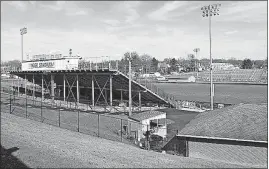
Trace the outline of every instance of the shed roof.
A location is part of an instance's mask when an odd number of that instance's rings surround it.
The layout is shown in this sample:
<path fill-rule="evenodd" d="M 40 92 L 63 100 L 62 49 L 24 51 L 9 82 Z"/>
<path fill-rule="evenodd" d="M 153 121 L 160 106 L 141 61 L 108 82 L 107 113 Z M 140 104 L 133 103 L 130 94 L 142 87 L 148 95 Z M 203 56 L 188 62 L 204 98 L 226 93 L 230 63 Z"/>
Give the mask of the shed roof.
<path fill-rule="evenodd" d="M 128 118 L 138 121 L 140 121 L 154 117 L 155 117 L 162 114 L 166 114 L 165 112 L 155 111 L 145 111 L 145 112 L 134 114 Z"/>
<path fill-rule="evenodd" d="M 236 139 L 250 140 L 263 141 L 267 141 L 267 104 L 238 104 L 240 105 L 230 106 L 225 108 L 212 111 L 205 112 L 198 115 L 192 120 L 178 133 L 184 135 L 202 136 L 209 137 L 216 137 Z"/>

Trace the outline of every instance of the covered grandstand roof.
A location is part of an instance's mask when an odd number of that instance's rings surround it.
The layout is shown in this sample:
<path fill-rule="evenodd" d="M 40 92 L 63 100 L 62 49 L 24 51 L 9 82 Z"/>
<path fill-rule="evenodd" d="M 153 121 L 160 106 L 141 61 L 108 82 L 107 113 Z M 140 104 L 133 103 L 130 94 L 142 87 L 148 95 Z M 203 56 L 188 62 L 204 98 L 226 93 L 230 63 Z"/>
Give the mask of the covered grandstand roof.
<path fill-rule="evenodd" d="M 66 79 L 70 81 L 70 83 L 76 80 L 76 74 L 79 74 L 81 77 L 79 84 L 82 88 L 83 86 L 87 87 L 91 84 L 92 76 L 93 75 L 96 77 L 94 78 L 99 84 L 95 83 L 95 87 L 102 87 L 108 85 L 109 75 L 113 75 L 112 89 L 113 87 L 113 99 L 120 99 L 120 90 L 129 91 L 129 80 L 127 76 L 120 72 L 116 70 L 102 69 L 97 71 L 93 69 L 94 70 L 69 70 L 47 71 L 16 71 L 10 72 L 22 78 L 25 78 L 25 74 L 28 81 L 32 81 L 33 75 L 34 74 L 36 84 L 41 84 L 41 78 L 43 73 L 44 79 L 49 82 L 50 80 L 50 74 L 54 74 L 55 78 L 54 80 L 57 85 L 63 86 L 63 78 L 64 74 L 68 75 Z M 141 98 L 142 102 L 150 102 L 162 104 L 170 104 L 166 99 L 155 93 L 149 90 L 149 89 L 134 81 L 132 81 L 132 94 L 133 100 L 138 100 L 138 91 L 142 92 L 141 93 Z"/>
<path fill-rule="evenodd" d="M 236 139 L 250 140 L 263 141 L 267 141 L 267 106 L 268 108 L 267 102 L 263 104 L 241 104 L 224 108 L 212 111 L 205 112 L 198 115 L 185 126 L 178 134 L 181 135 L 203 136 L 206 137 L 216 137 Z"/>

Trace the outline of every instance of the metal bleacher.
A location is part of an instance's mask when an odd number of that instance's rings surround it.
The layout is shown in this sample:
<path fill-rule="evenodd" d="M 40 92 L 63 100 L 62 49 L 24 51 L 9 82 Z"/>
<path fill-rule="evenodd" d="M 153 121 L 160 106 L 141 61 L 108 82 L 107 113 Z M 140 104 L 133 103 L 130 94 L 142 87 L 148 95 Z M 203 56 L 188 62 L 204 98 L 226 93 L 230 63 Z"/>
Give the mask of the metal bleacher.
<path fill-rule="evenodd" d="M 101 89 L 105 89 L 109 84 L 109 79 L 111 74 L 113 76 L 112 85 L 113 96 L 113 100 L 120 100 L 122 92 L 123 90 L 125 93 L 125 98 L 128 99 L 126 92 L 128 92 L 129 88 L 129 77 L 123 73 L 119 71 L 116 65 L 112 66 L 110 64 L 106 64 L 102 63 L 102 64 L 87 65 L 81 66 L 76 70 L 68 70 L 42 71 L 23 71 L 19 70 L 11 71 L 11 74 L 18 76 L 23 79 L 26 77 L 27 81 L 32 82 L 33 74 L 35 79 L 35 84 L 41 86 L 41 77 L 43 74 L 43 78 L 47 81 L 50 81 L 50 74 L 55 74 L 55 83 L 59 86 L 63 86 L 63 77 L 65 73 L 67 81 L 75 83 L 77 74 L 80 76 L 79 81 L 79 87 L 84 88 L 91 87 L 93 77 L 95 81 L 95 87 Z M 175 107 L 176 101 L 174 96 L 163 91 L 153 84 L 147 83 L 142 84 L 137 81 L 132 80 L 132 98 L 134 102 L 138 100 L 138 90 L 141 94 L 141 99 L 143 103 L 147 103 L 147 102 L 156 104 L 160 105 L 164 105 L 167 107 Z M 84 93 L 88 92 L 86 89 Z"/>

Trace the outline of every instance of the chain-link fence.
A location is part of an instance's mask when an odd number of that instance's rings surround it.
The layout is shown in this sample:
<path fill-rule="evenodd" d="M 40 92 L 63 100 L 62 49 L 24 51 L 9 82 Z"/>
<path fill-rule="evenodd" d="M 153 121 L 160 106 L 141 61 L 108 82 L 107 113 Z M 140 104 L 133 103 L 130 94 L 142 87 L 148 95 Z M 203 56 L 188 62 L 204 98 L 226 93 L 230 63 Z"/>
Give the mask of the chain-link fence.
<path fill-rule="evenodd" d="M 3 87 L 1 89 L 1 113 L 7 113 L 37 121 L 51 125 L 94 136 L 138 146 L 144 148 L 150 148 L 156 150 L 160 150 L 164 142 L 162 139 L 157 141 L 146 135 L 147 132 L 150 132 L 149 127 L 150 126 L 128 119 L 128 116 L 123 113 L 115 115 L 95 112 L 91 110 L 81 109 L 75 109 L 78 107 L 67 106 L 64 104 L 56 104 L 51 102 L 51 100 L 43 101 L 38 97 L 32 97 L 32 96 L 19 93 L 11 88 Z"/>

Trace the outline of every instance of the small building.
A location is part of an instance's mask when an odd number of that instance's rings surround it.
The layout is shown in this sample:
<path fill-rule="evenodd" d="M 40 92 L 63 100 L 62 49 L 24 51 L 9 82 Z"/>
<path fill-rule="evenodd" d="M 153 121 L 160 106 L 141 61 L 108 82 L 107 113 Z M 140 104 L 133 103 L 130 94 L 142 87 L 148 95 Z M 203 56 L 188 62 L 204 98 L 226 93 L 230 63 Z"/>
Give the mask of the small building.
<path fill-rule="evenodd" d="M 193 76 L 186 77 L 174 76 L 167 76 L 166 78 L 167 82 L 174 83 L 189 82 L 195 82 L 196 80 L 197 79 Z"/>
<path fill-rule="evenodd" d="M 212 63 L 212 66 L 213 70 L 230 70 L 235 69 L 234 65 L 233 65 L 229 63 Z"/>
<path fill-rule="evenodd" d="M 267 167 L 268 138 L 267 131 L 268 131 L 267 124 L 267 104 L 241 104 L 233 106 L 229 106 L 225 108 L 201 113 L 194 118 L 167 143 L 162 149 L 168 153 L 188 157 L 206 159 L 221 161 L 232 163 L 244 164 L 254 166 Z"/>
<path fill-rule="evenodd" d="M 161 136 L 162 138 L 166 138 L 167 132 L 166 112 L 154 111 L 145 111 L 145 112 L 134 114 L 128 118 L 131 120 L 131 131 L 137 133 L 136 135 L 139 142 L 142 138 L 145 138 L 144 133 L 146 133 L 146 131 L 152 131 L 152 134 Z M 133 124 L 132 122 L 133 120 Z"/>

